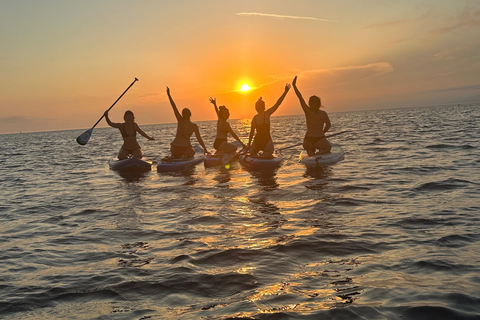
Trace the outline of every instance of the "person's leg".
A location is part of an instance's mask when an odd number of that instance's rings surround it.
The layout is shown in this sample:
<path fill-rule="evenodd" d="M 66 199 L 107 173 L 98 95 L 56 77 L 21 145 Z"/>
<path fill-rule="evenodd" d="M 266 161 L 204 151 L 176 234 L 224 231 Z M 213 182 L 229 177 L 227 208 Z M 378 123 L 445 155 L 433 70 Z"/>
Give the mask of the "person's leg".
<path fill-rule="evenodd" d="M 171 158 L 180 158 L 181 156 L 181 154 L 178 149 L 179 149 L 179 148 L 172 144 L 170 149 L 171 153 Z"/>
<path fill-rule="evenodd" d="M 186 147 L 186 151 L 185 149 L 184 155 L 189 158 L 190 158 L 194 157 L 195 153 L 195 149 L 192 147 Z"/>
<path fill-rule="evenodd" d="M 315 143 L 315 148 L 319 150 L 318 154 L 324 154 L 330 152 L 331 148 L 331 146 L 330 144 L 326 138 L 323 138 Z"/>
<path fill-rule="evenodd" d="M 303 143 L 303 147 L 307 152 L 309 156 L 311 156 L 315 154 L 315 148 L 313 144 L 306 138 L 305 137 Z"/>
<path fill-rule="evenodd" d="M 133 151 L 132 153 L 134 157 L 142 159 L 141 158 L 143 157 L 143 153 L 141 148 L 140 147 L 134 150 Z"/>
<path fill-rule="evenodd" d="M 118 153 L 117 157 L 118 157 L 119 160 L 123 160 L 128 158 L 129 152 L 122 147 Z"/>
<path fill-rule="evenodd" d="M 274 149 L 274 144 L 272 139 L 270 139 L 265 147 L 263 151 L 263 156 L 267 157 L 271 157 L 273 155 Z"/>

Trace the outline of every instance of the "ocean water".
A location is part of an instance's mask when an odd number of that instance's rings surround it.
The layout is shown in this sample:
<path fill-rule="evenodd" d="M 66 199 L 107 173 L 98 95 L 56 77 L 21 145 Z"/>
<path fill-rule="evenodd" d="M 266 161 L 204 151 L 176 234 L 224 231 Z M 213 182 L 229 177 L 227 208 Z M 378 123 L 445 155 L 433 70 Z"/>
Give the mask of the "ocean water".
<path fill-rule="evenodd" d="M 163 174 L 152 171 L 142 175 L 122 175 L 109 169 L 107 163 L 121 147 L 121 134 L 114 128 L 96 128 L 88 145 L 79 146 L 74 139 L 85 130 L 0 135 L 0 319 L 238 319 L 480 319 L 480 105 L 462 105 L 339 113 L 331 113 L 332 132 L 349 131 L 330 140 L 342 146 L 346 153 L 344 161 L 309 171 L 297 161 L 301 147 L 284 150 L 284 164 L 275 172 L 249 172 L 235 162 L 230 169 L 197 167 L 187 172 Z M 272 132 L 277 148 L 286 147 L 303 141 L 304 116 L 272 117 Z M 175 131 L 173 124 L 145 126 L 141 128 L 155 137 L 156 141 L 139 140 L 147 157 L 153 160 L 166 156 Z M 213 144 L 215 122 L 198 122 L 207 145 Z M 249 120 L 230 120 L 243 138 L 248 136 Z"/>

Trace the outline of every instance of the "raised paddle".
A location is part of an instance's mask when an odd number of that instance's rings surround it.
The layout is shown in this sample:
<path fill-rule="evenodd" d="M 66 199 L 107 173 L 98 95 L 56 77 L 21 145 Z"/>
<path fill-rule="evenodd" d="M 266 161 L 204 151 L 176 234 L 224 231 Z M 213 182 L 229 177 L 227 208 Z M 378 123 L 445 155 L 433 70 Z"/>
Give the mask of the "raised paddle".
<path fill-rule="evenodd" d="M 282 148 L 276 150 L 276 152 L 292 148 L 303 145 L 303 143 L 298 143 L 300 144 L 297 144 L 290 146 Z M 343 131 L 326 136 L 324 137 L 328 138 L 341 134 L 348 132 L 350 130 L 347 130 Z"/>
<path fill-rule="evenodd" d="M 104 118 L 104 113 L 99 120 L 89 129 L 77 137 L 76 141 L 81 145 L 83 145 L 87 144 L 92 134 L 93 130 L 98 123 Z M 107 111 L 107 112 L 111 110 L 113 107 L 123 96 L 138 79 L 136 77 L 135 79 L 129 86 L 120 96 L 112 105 Z"/>

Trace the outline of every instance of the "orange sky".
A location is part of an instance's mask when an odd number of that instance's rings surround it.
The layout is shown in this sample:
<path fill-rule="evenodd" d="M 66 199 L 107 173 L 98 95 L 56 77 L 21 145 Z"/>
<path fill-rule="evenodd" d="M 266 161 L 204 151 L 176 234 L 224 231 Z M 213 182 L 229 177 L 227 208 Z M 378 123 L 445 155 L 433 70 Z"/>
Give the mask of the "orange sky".
<path fill-rule="evenodd" d="M 0 133 L 89 128 L 137 76 L 139 80 L 112 110 L 112 120 L 120 121 L 125 109 L 134 110 L 138 124 L 174 122 L 174 117 L 165 95 L 165 87 L 169 86 L 174 99 L 180 108 L 189 107 L 193 112 L 192 120 L 208 120 L 216 118 L 208 97 L 216 97 L 219 104 L 224 104 L 231 109 L 231 118 L 251 118 L 254 114 L 254 101 L 262 96 L 268 105 L 273 105 L 283 91 L 285 84 L 298 75 L 298 86 L 305 97 L 315 94 L 320 96 L 327 112 L 473 102 L 480 102 L 480 38 L 477 33 L 480 26 L 480 3 L 476 1 L 410 0 L 398 2 L 340 0 L 336 2 L 317 0 L 295 2 L 279 0 L 261 1 L 140 1 L 112 0 L 95 2 L 47 1 L 24 0 L 0 2 L 0 38 L 3 42 L 0 57 Z M 300 114 L 301 110 L 292 90 L 276 115 Z M 244 82 L 255 88 L 247 92 L 236 92 Z"/>

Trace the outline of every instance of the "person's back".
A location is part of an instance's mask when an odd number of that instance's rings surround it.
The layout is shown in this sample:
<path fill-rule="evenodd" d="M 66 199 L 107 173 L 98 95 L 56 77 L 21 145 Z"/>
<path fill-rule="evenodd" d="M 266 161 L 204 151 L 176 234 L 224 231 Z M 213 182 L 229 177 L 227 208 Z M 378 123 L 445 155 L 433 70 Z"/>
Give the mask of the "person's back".
<path fill-rule="evenodd" d="M 319 109 L 315 110 L 310 109 L 305 112 L 307 127 L 307 131 L 305 136 L 312 137 L 324 137 L 325 135 L 323 130 L 327 121 L 327 115 L 325 111 Z"/>
<path fill-rule="evenodd" d="M 284 92 L 273 106 L 265 111 L 265 104 L 261 97 L 255 104 L 255 108 L 258 113 L 252 119 L 248 145 L 247 148 L 251 148 L 251 154 L 257 156 L 259 151 L 263 151 L 263 156 L 271 157 L 274 151 L 274 146 L 270 131 L 270 116 L 276 111 L 283 101 L 290 88 L 290 84 L 286 84 Z M 253 144 L 251 143 L 253 138 Z"/>
<path fill-rule="evenodd" d="M 192 158 L 195 154 L 195 150 L 192 146 L 190 140 L 192 134 L 195 133 L 197 139 L 206 154 L 208 152 L 202 139 L 199 132 L 198 126 L 190 121 L 191 113 L 189 109 L 185 108 L 182 110 L 182 114 L 179 112 L 170 94 L 170 90 L 167 86 L 167 94 L 173 110 L 177 120 L 177 129 L 176 136 L 171 145 L 171 154 L 172 158 L 180 158 L 185 157 Z"/>
<path fill-rule="evenodd" d="M 223 105 L 217 108 L 216 99 L 211 97 L 209 100 L 213 105 L 218 118 L 217 123 L 217 128 L 216 137 L 213 146 L 216 150 L 216 154 L 227 153 L 234 154 L 238 148 L 233 144 L 228 142 L 228 134 L 230 133 L 235 140 L 237 140 L 245 149 L 245 146 L 238 136 L 232 129 L 228 121 L 230 113 L 226 106 Z"/>
<path fill-rule="evenodd" d="M 255 123 L 256 130 L 256 134 L 253 140 L 254 145 L 256 150 L 261 151 L 259 150 L 264 150 L 271 139 L 270 128 L 270 116 L 265 112 L 263 111 L 256 114 L 252 120 L 252 123 Z"/>
<path fill-rule="evenodd" d="M 308 105 L 306 103 L 296 85 L 297 77 L 295 77 L 292 83 L 296 94 L 306 117 L 307 127 L 307 131 L 304 138 L 303 146 L 304 148 L 310 156 L 314 155 L 317 149 L 319 154 L 330 152 L 331 146 L 324 134 L 330 129 L 331 124 L 328 116 L 326 112 L 320 109 L 321 105 L 321 101 L 319 97 L 314 95 L 310 97 Z"/>
<path fill-rule="evenodd" d="M 191 120 L 182 119 L 178 121 L 177 127 L 176 136 L 172 143 L 173 144 L 180 146 L 191 146 L 191 144 L 190 139 L 193 133 L 197 130 L 198 126 L 190 121 Z"/>

